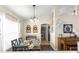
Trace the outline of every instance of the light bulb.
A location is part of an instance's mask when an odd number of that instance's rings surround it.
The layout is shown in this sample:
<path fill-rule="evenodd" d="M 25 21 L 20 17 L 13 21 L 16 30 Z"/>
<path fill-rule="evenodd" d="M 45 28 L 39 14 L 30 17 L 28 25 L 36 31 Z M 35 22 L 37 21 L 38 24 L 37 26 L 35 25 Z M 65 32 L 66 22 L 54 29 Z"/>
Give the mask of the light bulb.
<path fill-rule="evenodd" d="M 34 19 L 35 23 L 37 19 L 35 17 Z"/>
<path fill-rule="evenodd" d="M 32 21 L 34 20 L 30 19 L 31 22 L 34 22 Z"/>
<path fill-rule="evenodd" d="M 39 22 L 38 18 L 37 21 L 38 22 Z"/>

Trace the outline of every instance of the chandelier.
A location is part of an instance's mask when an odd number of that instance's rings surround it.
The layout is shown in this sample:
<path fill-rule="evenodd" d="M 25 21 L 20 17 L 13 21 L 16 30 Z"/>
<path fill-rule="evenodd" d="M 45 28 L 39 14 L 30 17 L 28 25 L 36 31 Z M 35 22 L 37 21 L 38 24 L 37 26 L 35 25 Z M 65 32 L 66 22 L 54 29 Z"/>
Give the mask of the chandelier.
<path fill-rule="evenodd" d="M 34 15 L 31 20 L 31 22 L 37 22 L 35 23 L 39 22 L 38 18 L 36 18 L 36 10 L 35 9 L 36 5 L 33 5 L 34 11 Z"/>

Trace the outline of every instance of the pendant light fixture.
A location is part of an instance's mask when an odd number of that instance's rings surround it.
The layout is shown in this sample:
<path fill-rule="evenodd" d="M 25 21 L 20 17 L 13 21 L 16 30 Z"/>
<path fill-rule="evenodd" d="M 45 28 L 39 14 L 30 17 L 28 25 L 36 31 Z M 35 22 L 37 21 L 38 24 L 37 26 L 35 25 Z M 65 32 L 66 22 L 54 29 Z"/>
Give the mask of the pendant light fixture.
<path fill-rule="evenodd" d="M 36 18 L 36 8 L 35 10 L 36 5 L 33 5 L 34 11 L 34 15 L 32 19 L 31 20 L 31 21 L 36 23 L 39 22 L 38 18 Z"/>

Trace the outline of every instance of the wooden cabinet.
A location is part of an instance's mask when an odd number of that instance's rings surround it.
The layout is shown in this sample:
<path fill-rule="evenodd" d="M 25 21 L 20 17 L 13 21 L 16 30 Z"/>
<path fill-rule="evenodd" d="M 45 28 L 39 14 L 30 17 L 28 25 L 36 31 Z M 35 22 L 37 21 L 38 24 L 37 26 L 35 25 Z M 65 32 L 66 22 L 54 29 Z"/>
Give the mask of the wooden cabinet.
<path fill-rule="evenodd" d="M 58 47 L 59 51 L 76 51 L 77 49 L 77 41 L 79 41 L 79 38 L 77 37 L 58 37 Z"/>

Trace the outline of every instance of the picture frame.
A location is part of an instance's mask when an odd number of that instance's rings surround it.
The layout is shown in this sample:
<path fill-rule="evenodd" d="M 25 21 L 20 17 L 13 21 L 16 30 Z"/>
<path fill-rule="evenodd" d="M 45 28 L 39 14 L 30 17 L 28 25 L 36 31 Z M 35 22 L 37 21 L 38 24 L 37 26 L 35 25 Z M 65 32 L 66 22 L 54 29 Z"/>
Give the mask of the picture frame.
<path fill-rule="evenodd" d="M 27 25 L 26 30 L 27 33 L 31 33 L 31 26 L 29 25 Z"/>
<path fill-rule="evenodd" d="M 38 31 L 37 25 L 34 25 L 33 28 L 33 33 L 37 33 Z"/>
<path fill-rule="evenodd" d="M 73 33 L 73 24 L 63 24 L 63 32 L 66 33 Z"/>

